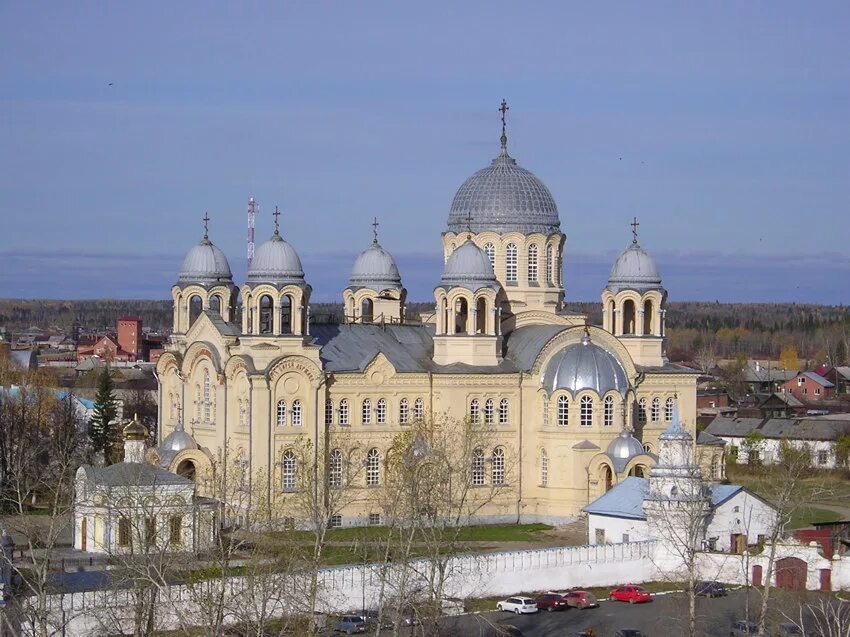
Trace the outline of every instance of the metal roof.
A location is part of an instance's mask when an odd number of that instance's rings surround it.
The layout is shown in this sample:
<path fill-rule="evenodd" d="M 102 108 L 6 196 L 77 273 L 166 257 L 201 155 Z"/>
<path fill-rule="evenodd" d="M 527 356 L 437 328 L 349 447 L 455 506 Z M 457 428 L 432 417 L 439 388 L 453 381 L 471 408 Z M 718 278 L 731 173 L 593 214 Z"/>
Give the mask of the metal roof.
<path fill-rule="evenodd" d="M 388 289 L 398 289 L 402 287 L 401 276 L 392 255 L 381 246 L 376 239 L 367 249 L 360 253 L 353 266 L 349 281 L 349 287 L 360 288 L 368 288 L 378 292 Z"/>
<path fill-rule="evenodd" d="M 155 466 L 146 462 L 121 462 L 105 467 L 95 467 L 88 465 L 84 465 L 86 473 L 95 484 L 106 486 L 157 486 L 168 485 L 191 486 L 193 481 Z"/>
<path fill-rule="evenodd" d="M 788 419 L 774 418 L 767 419 L 755 418 L 730 418 L 719 416 L 706 428 L 707 432 L 716 436 L 735 437 L 745 437 L 751 432 L 757 430 L 766 438 L 777 439 L 785 438 L 795 440 L 834 440 L 843 435 L 850 435 L 850 420 L 845 419 L 815 418 Z"/>
<path fill-rule="evenodd" d="M 644 290 L 661 288 L 661 278 L 654 260 L 638 243 L 636 238 L 625 251 L 621 253 L 613 265 L 606 287 L 613 291 L 628 289 Z"/>
<path fill-rule="evenodd" d="M 498 289 L 499 285 L 497 282 L 493 267 L 487 254 L 469 238 L 464 243 L 453 251 L 446 261 L 440 283 L 440 287 L 463 287 L 472 291 L 484 288 Z"/>
<path fill-rule="evenodd" d="M 199 243 L 191 248 L 184 259 L 178 278 L 178 284 L 186 285 L 195 283 L 203 285 L 213 285 L 219 283 L 232 283 L 232 273 L 227 259 L 223 251 L 213 244 L 205 234 Z"/>
<path fill-rule="evenodd" d="M 592 343 L 588 334 L 584 334 L 580 343 L 573 343 L 564 347 L 553 356 L 547 364 L 543 373 L 542 386 L 550 397 L 556 391 L 563 389 L 575 394 L 586 389 L 594 390 L 600 397 L 612 389 L 624 395 L 630 386 L 624 369 L 617 357 L 598 345 Z"/>
<path fill-rule="evenodd" d="M 830 388 L 834 387 L 834 384 L 822 376 L 813 372 L 807 371 L 802 373 L 799 375 L 806 377 L 814 382 L 819 384 L 826 388 Z"/>
<path fill-rule="evenodd" d="M 726 442 L 720 438 L 706 431 L 701 431 L 697 433 L 696 445 L 716 445 L 720 446 L 726 444 Z"/>
<path fill-rule="evenodd" d="M 247 274 L 247 280 L 248 284 L 269 283 L 277 285 L 283 285 L 291 283 L 299 285 L 304 283 L 304 272 L 299 256 L 293 247 L 281 237 L 277 228 L 271 238 L 257 248 Z"/>

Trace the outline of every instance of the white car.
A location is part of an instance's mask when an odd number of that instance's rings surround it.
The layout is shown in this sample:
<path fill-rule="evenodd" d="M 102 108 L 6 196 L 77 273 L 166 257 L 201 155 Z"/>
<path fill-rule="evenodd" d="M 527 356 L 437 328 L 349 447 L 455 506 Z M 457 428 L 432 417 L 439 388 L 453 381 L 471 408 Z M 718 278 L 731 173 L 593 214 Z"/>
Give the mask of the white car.
<path fill-rule="evenodd" d="M 497 610 L 512 612 L 519 614 L 537 613 L 539 609 L 538 610 L 536 602 L 534 599 L 526 597 L 510 597 L 505 600 L 498 602 L 496 606 Z"/>

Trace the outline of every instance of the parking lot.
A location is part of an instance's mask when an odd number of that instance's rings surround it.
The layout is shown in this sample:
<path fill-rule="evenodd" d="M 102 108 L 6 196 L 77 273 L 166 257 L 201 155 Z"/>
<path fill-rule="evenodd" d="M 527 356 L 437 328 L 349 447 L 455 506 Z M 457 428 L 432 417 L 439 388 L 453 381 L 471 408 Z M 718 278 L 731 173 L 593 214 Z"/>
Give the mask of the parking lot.
<path fill-rule="evenodd" d="M 599 607 L 585 610 L 571 609 L 566 611 L 546 612 L 518 616 L 507 613 L 491 612 L 453 618 L 446 621 L 447 634 L 469 637 L 490 637 L 494 632 L 492 626 L 510 624 L 520 629 L 524 637 L 568 637 L 574 633 L 591 627 L 597 637 L 614 637 L 617 630 L 626 628 L 639 629 L 649 637 L 676 637 L 687 634 L 687 597 L 683 594 L 657 595 L 652 602 L 641 604 L 601 601 Z M 745 600 L 743 591 L 733 591 L 727 598 L 697 598 L 698 629 L 707 637 L 728 635 L 733 621 L 743 618 Z M 757 594 L 751 596 L 751 606 L 753 615 L 758 604 Z"/>

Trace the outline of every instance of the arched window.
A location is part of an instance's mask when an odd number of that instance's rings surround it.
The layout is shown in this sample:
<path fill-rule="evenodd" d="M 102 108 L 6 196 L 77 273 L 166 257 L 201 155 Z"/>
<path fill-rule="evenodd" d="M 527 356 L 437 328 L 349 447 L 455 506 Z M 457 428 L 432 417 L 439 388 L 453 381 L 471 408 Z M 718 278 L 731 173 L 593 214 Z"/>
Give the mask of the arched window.
<path fill-rule="evenodd" d="M 376 404 L 376 420 L 377 424 L 385 424 L 387 419 L 387 404 L 385 398 L 379 398 Z"/>
<path fill-rule="evenodd" d="M 325 403 L 325 425 L 332 425 L 333 423 L 334 407 L 332 399 L 327 399 Z"/>
<path fill-rule="evenodd" d="M 420 397 L 415 399 L 414 405 L 413 416 L 415 421 L 420 421 L 424 419 L 424 400 Z"/>
<path fill-rule="evenodd" d="M 349 425 L 349 405 L 347 399 L 342 399 L 339 404 L 339 425 L 344 426 Z"/>
<path fill-rule="evenodd" d="M 461 297 L 455 301 L 455 325 L 454 334 L 466 334 L 468 331 L 468 323 L 469 307 L 466 299 Z"/>
<path fill-rule="evenodd" d="M 477 398 L 470 400 L 469 412 L 470 422 L 475 423 L 479 423 L 480 413 L 480 405 L 479 400 Z"/>
<path fill-rule="evenodd" d="M 221 312 L 222 304 L 221 297 L 218 295 L 212 295 L 209 299 L 209 310 L 219 316 L 223 315 Z"/>
<path fill-rule="evenodd" d="M 487 303 L 485 297 L 481 297 L 476 301 L 475 308 L 476 306 L 475 317 L 475 332 L 478 334 L 485 334 L 487 331 Z"/>
<path fill-rule="evenodd" d="M 499 405 L 499 424 L 504 425 L 508 424 L 509 420 L 509 402 L 507 398 L 501 398 Z"/>
<path fill-rule="evenodd" d="M 652 422 L 658 422 L 660 418 L 660 399 L 657 397 L 652 399 L 651 406 L 651 418 Z"/>
<path fill-rule="evenodd" d="M 194 323 L 200 315 L 203 309 L 203 303 L 202 298 L 198 295 L 193 295 L 189 300 L 189 326 L 193 325 Z"/>
<path fill-rule="evenodd" d="M 399 420 L 400 424 L 409 424 L 409 419 L 410 415 L 409 410 L 409 402 L 407 398 L 402 398 L 399 403 Z"/>
<path fill-rule="evenodd" d="M 202 413 L 203 409 L 202 392 L 200 385 L 196 384 L 195 389 L 195 403 L 194 401 L 195 417 L 196 421 L 202 421 Z"/>
<path fill-rule="evenodd" d="M 671 397 L 667 397 L 665 404 L 665 420 L 669 422 L 673 421 L 674 403 L 674 399 Z"/>
<path fill-rule="evenodd" d="M 623 316 L 623 334 L 628 335 L 632 335 L 636 334 L 636 327 L 635 323 L 636 319 L 635 305 L 633 300 L 629 299 L 624 301 L 622 308 Z"/>
<path fill-rule="evenodd" d="M 484 451 L 478 447 L 473 452 L 471 471 L 471 484 L 474 486 L 480 486 L 485 484 L 485 462 Z"/>
<path fill-rule="evenodd" d="M 548 456 L 547 452 L 544 448 L 542 451 L 541 449 L 540 466 L 540 485 L 545 488 L 548 484 Z"/>
<path fill-rule="evenodd" d="M 591 426 L 593 422 L 593 399 L 589 396 L 586 395 L 581 398 L 580 405 L 580 426 Z"/>
<path fill-rule="evenodd" d="M 517 246 L 511 242 L 506 248 L 506 280 L 508 284 L 517 284 Z"/>
<path fill-rule="evenodd" d="M 495 249 L 493 244 L 488 242 L 484 245 L 484 249 L 485 253 L 490 261 L 491 265 L 495 271 Z"/>
<path fill-rule="evenodd" d="M 282 427 L 286 425 L 286 417 L 287 411 L 286 402 L 283 400 L 279 400 L 277 404 L 276 413 L 276 422 L 277 426 Z"/>
<path fill-rule="evenodd" d="M 527 276 L 529 284 L 538 282 L 538 248 L 537 244 L 532 244 L 528 246 L 527 255 L 528 262 L 527 265 Z"/>
<path fill-rule="evenodd" d="M 209 423 L 211 419 L 211 383 L 209 370 L 205 369 L 203 376 L 203 419 L 205 423 Z"/>
<path fill-rule="evenodd" d="M 380 482 L 380 455 L 378 449 L 372 448 L 367 452 L 366 467 L 366 486 L 378 486 Z"/>
<path fill-rule="evenodd" d="M 569 418 L 569 398 L 565 395 L 558 396 L 557 407 L 557 424 L 560 426 L 567 426 Z"/>
<path fill-rule="evenodd" d="M 493 399 L 486 399 L 484 406 L 484 421 L 486 425 L 492 425 L 494 422 L 494 416 L 495 410 L 494 403 Z"/>
<path fill-rule="evenodd" d="M 330 452 L 328 463 L 328 485 L 333 488 L 338 488 L 342 486 L 343 472 L 343 458 L 342 453 L 339 449 L 335 449 Z"/>
<path fill-rule="evenodd" d="M 297 459 L 295 454 L 291 449 L 284 452 L 282 459 L 282 488 L 284 492 L 294 492 L 296 489 L 297 467 Z"/>
<path fill-rule="evenodd" d="M 653 304 L 651 300 L 646 300 L 644 304 L 643 323 L 643 335 L 651 335 L 653 332 L 653 328 L 652 328 L 654 316 L 653 315 Z"/>
<path fill-rule="evenodd" d="M 641 398 L 638 402 L 638 423 L 646 423 L 647 419 L 647 398 Z"/>
<path fill-rule="evenodd" d="M 292 323 L 293 316 L 292 311 L 293 304 L 292 299 L 289 295 L 283 295 L 280 300 L 280 310 L 281 314 L 280 321 L 280 334 L 290 334 L 293 332 Z"/>
<path fill-rule="evenodd" d="M 647 453 L 652 453 L 652 449 L 650 444 L 648 443 L 647 443 L 643 445 L 644 452 Z"/>
<path fill-rule="evenodd" d="M 503 447 L 497 447 L 493 450 L 491 472 L 492 485 L 505 485 L 505 452 Z"/>
<path fill-rule="evenodd" d="M 302 405 L 300 400 L 294 400 L 292 404 L 291 413 L 292 426 L 302 426 Z"/>
<path fill-rule="evenodd" d="M 262 295 L 259 304 L 260 314 L 260 318 L 259 334 L 271 334 L 273 330 L 273 301 L 271 296 L 267 295 Z"/>
<path fill-rule="evenodd" d="M 546 270 L 546 280 L 549 285 L 554 285 L 553 270 L 553 247 L 551 244 L 547 246 L 546 253 L 546 260 L 545 264 Z"/>
<path fill-rule="evenodd" d="M 372 407 L 370 399 L 364 399 L 362 403 L 361 417 L 361 421 L 363 425 L 370 425 L 372 420 Z"/>
<path fill-rule="evenodd" d="M 543 425 L 548 427 L 549 423 L 549 401 L 548 397 L 544 396 L 543 399 Z"/>
<path fill-rule="evenodd" d="M 614 400 L 613 396 L 607 396 L 604 400 L 604 426 L 612 426 L 614 421 Z"/>
<path fill-rule="evenodd" d="M 374 318 L 373 301 L 367 298 L 362 301 L 361 308 L 361 319 L 363 323 L 372 323 Z"/>

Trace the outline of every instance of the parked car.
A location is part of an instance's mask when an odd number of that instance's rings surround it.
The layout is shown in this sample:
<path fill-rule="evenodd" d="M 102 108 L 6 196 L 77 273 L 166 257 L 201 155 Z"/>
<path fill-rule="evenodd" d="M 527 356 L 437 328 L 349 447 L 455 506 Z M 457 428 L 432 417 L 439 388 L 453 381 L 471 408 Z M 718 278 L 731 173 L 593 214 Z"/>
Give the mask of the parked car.
<path fill-rule="evenodd" d="M 374 626 L 378 624 L 379 616 L 381 613 L 377 610 L 367 610 L 361 617 L 368 626 Z M 394 627 L 393 621 L 389 619 L 389 618 L 385 612 L 381 617 L 380 622 L 381 628 L 390 629 Z"/>
<path fill-rule="evenodd" d="M 577 590 L 563 593 L 563 597 L 569 607 L 573 607 L 581 609 L 594 608 L 598 607 L 598 602 L 595 596 L 591 593 L 586 591 Z"/>
<path fill-rule="evenodd" d="M 621 629 L 616 632 L 615 637 L 646 637 L 642 631 L 635 629 Z"/>
<path fill-rule="evenodd" d="M 536 602 L 537 608 L 541 610 L 552 611 L 565 610 L 569 608 L 568 604 L 562 595 L 555 593 L 545 593 L 536 598 Z"/>
<path fill-rule="evenodd" d="M 652 601 L 651 594 L 641 587 L 634 585 L 625 585 L 613 590 L 609 593 L 608 599 L 612 601 L 622 601 L 632 603 L 642 603 Z"/>
<path fill-rule="evenodd" d="M 504 611 L 513 612 L 519 614 L 538 613 L 538 608 L 534 599 L 526 597 L 510 597 L 505 600 L 498 602 L 496 606 L 498 611 Z"/>
<path fill-rule="evenodd" d="M 755 622 L 741 620 L 733 622 L 730 633 L 730 637 L 750 637 L 759 635 L 758 630 L 758 626 Z"/>
<path fill-rule="evenodd" d="M 728 594 L 727 590 L 724 585 L 716 581 L 700 581 L 695 584 L 694 589 L 695 594 L 699 596 L 715 597 L 724 596 Z"/>
<path fill-rule="evenodd" d="M 804 637 L 804 633 L 801 628 L 797 625 L 793 623 L 780 623 L 777 628 L 777 633 L 778 637 Z"/>
<path fill-rule="evenodd" d="M 347 634 L 365 633 L 367 629 L 366 623 L 360 615 L 343 615 L 337 622 L 334 628 L 334 632 L 343 632 Z"/>

